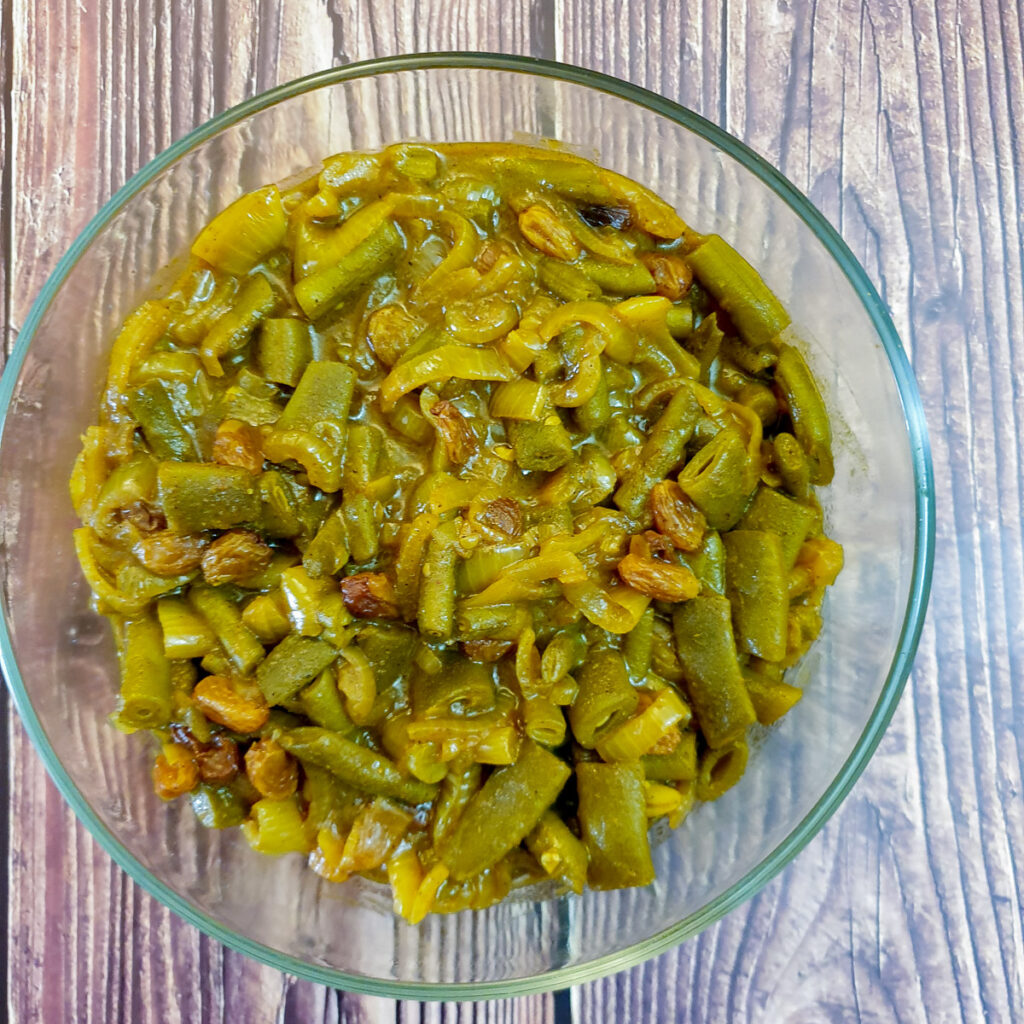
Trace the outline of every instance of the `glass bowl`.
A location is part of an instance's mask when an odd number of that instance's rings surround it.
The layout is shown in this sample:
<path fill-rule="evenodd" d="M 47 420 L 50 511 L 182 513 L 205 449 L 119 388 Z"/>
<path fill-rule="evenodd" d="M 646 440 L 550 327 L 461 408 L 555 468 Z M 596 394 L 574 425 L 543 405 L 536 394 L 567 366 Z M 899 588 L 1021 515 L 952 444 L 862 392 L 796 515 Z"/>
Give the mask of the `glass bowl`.
<path fill-rule="evenodd" d="M 321 983 L 390 997 L 473 998 L 507 996 L 561 987 L 633 965 L 700 931 L 754 894 L 796 855 L 835 810 L 874 751 L 903 689 L 924 617 L 933 550 L 933 493 L 924 417 L 910 367 L 885 307 L 839 235 L 793 186 L 742 144 L 695 114 L 645 90 L 595 73 L 548 62 L 498 55 L 442 54 L 386 59 L 320 73 L 267 92 L 215 118 L 157 157 L 111 198 L 63 257 L 29 314 L 0 387 L 0 525 L 4 562 L 0 656 L 15 704 L 57 787 L 104 848 L 142 887 L 214 938 L 282 970 Z M 695 229 L 723 234 L 759 269 L 800 327 L 835 423 L 836 480 L 823 496 L 829 534 L 844 544 L 847 565 L 829 596 L 823 636 L 792 675 L 807 691 L 794 712 L 759 736 L 744 780 L 716 803 L 701 806 L 655 850 L 657 882 L 645 889 L 519 901 L 409 925 L 393 917 L 388 891 L 371 883 L 325 884 L 298 857 L 266 858 L 252 853 L 240 833 L 207 831 L 195 822 L 186 800 L 166 806 L 152 794 L 148 742 L 116 733 L 106 720 L 114 701 L 117 668 L 107 624 L 88 609 L 88 590 L 75 562 L 67 482 L 83 429 L 94 420 L 110 342 L 122 319 L 143 297 L 152 279 L 217 211 L 245 190 L 293 176 L 337 151 L 375 149 L 400 140 L 534 140 L 549 137 L 668 196 Z"/>

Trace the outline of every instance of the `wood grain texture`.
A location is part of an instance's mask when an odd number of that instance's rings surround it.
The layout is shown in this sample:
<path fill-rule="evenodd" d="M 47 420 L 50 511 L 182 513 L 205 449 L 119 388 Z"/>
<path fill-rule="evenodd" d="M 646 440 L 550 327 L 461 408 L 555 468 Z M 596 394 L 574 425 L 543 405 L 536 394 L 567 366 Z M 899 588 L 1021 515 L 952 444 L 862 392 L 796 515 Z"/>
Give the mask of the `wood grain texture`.
<path fill-rule="evenodd" d="M 878 287 L 913 358 L 931 430 L 938 500 L 938 552 L 931 610 L 908 691 L 873 761 L 839 812 L 794 863 L 747 905 L 684 946 L 629 972 L 575 989 L 571 998 L 576 1021 L 697 1022 L 1024 1021 L 1024 941 L 1020 892 L 1024 886 L 1024 514 L 1024 267 L 1024 135 L 1024 26 L 1020 6 L 996 0 L 816 1 L 551 0 L 547 2 L 260 0 L 117 0 L 7 0 L 0 24 L 0 231 L 0 280 L 7 351 L 48 272 L 88 217 L 138 167 L 190 128 L 246 96 L 323 66 L 398 52 L 453 48 L 503 50 L 559 59 L 609 72 L 681 101 L 731 131 L 784 171 L 837 226 Z M 552 1023 L 556 1016 L 552 997 L 446 1007 L 355 997 L 284 977 L 210 941 L 145 895 L 119 871 L 65 809 L 15 720 L 10 720 L 9 793 L 8 1004 L 12 1021 L 481 1022 Z"/>

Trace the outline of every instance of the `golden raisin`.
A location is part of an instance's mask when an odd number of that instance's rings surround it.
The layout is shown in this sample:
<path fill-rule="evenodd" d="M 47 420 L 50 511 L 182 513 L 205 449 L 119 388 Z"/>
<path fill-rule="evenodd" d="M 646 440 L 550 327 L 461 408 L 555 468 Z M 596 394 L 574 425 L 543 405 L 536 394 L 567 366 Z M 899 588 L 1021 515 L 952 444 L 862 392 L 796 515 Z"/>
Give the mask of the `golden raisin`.
<path fill-rule="evenodd" d="M 208 719 L 235 732 L 244 734 L 255 732 L 265 724 L 269 716 L 269 709 L 265 699 L 257 687 L 230 680 L 223 676 L 211 675 L 200 680 L 193 691 L 193 698 Z"/>
<path fill-rule="evenodd" d="M 364 572 L 347 576 L 340 581 L 340 586 L 345 605 L 349 612 L 358 618 L 380 618 L 393 619 L 399 616 L 393 584 L 388 576 L 381 573 Z"/>
<path fill-rule="evenodd" d="M 691 552 L 698 550 L 702 544 L 707 525 L 704 515 L 682 490 L 675 481 L 665 480 L 654 485 L 650 495 L 650 503 L 657 530 L 664 535 L 680 550 Z"/>
<path fill-rule="evenodd" d="M 500 640 L 486 639 L 465 641 L 462 645 L 462 650 L 465 656 L 471 661 L 487 663 L 492 663 L 497 661 L 514 646 L 513 642 Z"/>
<path fill-rule="evenodd" d="M 423 328 L 423 324 L 396 304 L 388 304 L 374 311 L 367 320 L 366 327 L 367 340 L 379 360 L 386 366 L 393 366 L 409 347 L 415 338 Z"/>
<path fill-rule="evenodd" d="M 459 464 L 466 462 L 477 446 L 477 439 L 466 419 L 452 402 L 442 399 L 433 405 L 430 412 L 441 435 L 449 459 L 452 463 Z"/>
<path fill-rule="evenodd" d="M 489 502 L 477 516 L 478 521 L 483 525 L 492 529 L 499 531 L 509 537 L 520 537 L 523 531 L 523 517 L 519 502 L 509 497 L 502 497 Z"/>
<path fill-rule="evenodd" d="M 157 757 L 154 764 L 153 773 L 154 790 L 161 799 L 170 800 L 189 792 L 198 784 L 200 776 L 199 769 L 191 750 L 183 744 L 172 743 L 164 745 L 163 751 Z"/>
<path fill-rule="evenodd" d="M 536 249 L 548 256 L 560 260 L 571 261 L 580 254 L 580 245 L 567 226 L 546 206 L 536 204 L 528 207 L 519 214 L 518 221 L 520 231 L 526 240 Z"/>
<path fill-rule="evenodd" d="M 246 775 L 262 796 L 278 800 L 287 798 L 297 791 L 298 779 L 298 767 L 293 758 L 273 739 L 266 738 L 256 741 L 245 754 Z"/>
<path fill-rule="evenodd" d="M 241 581 L 265 569 L 270 563 L 273 551 L 255 532 L 236 528 L 225 533 L 212 542 L 203 555 L 201 561 L 204 578 L 212 585 Z"/>
<path fill-rule="evenodd" d="M 202 745 L 196 756 L 201 777 L 204 781 L 215 784 L 224 784 L 234 779 L 240 769 L 238 747 L 234 740 L 222 734 L 215 734 L 209 744 Z"/>
<path fill-rule="evenodd" d="M 263 465 L 262 436 L 258 428 L 239 420 L 229 419 L 223 421 L 218 427 L 213 443 L 212 457 L 214 462 L 224 465 L 242 468 L 255 475 L 261 472 Z"/>
<path fill-rule="evenodd" d="M 139 562 L 149 571 L 159 576 L 175 576 L 191 572 L 200 567 L 204 550 L 208 544 L 208 538 L 194 534 L 181 534 L 164 529 L 140 538 L 133 548 L 134 553 Z"/>
<path fill-rule="evenodd" d="M 672 602 L 680 602 L 696 596 L 700 589 L 700 582 L 688 568 L 664 562 L 630 553 L 618 563 L 618 573 L 621 579 L 632 588 L 657 600 Z"/>
<path fill-rule="evenodd" d="M 679 301 L 686 295 L 692 285 L 693 275 L 691 268 L 681 257 L 673 254 L 652 252 L 640 254 L 640 259 L 654 278 L 657 294 L 664 296 L 673 301 Z"/>

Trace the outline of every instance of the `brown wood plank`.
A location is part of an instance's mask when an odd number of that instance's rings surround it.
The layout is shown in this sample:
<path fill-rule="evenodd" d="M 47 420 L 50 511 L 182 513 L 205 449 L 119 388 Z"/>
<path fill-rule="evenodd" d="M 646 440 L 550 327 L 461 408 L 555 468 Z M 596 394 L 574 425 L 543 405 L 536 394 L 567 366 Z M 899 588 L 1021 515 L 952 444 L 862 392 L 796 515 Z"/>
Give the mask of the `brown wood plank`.
<path fill-rule="evenodd" d="M 909 690 L 871 766 L 835 818 L 790 868 L 746 906 L 683 947 L 630 972 L 573 992 L 577 1021 L 1013 1020 L 1024 1005 L 1022 746 L 1024 742 L 1024 558 L 1020 440 L 1024 433 L 1024 269 L 1021 264 L 1024 161 L 1024 67 L 1020 10 L 994 0 L 891 5 L 878 0 L 793 3 L 571 0 L 543 3 L 289 1 L 280 5 L 248 0 L 80 4 L 71 0 L 5 3 L 0 43 L 0 247 L 0 282 L 8 347 L 46 275 L 89 215 L 140 165 L 190 128 L 247 95 L 332 63 L 412 50 L 491 49 L 550 56 L 608 71 L 682 101 L 737 134 L 784 171 L 832 219 L 878 286 L 914 359 L 932 431 L 939 510 L 939 552 L 931 615 Z M 11 1020 L 150 1021 L 551 1022 L 552 997 L 446 1007 L 360 998 L 284 977 L 204 938 L 137 889 L 98 848 L 60 801 L 17 722 L 10 723 L 8 995 Z"/>

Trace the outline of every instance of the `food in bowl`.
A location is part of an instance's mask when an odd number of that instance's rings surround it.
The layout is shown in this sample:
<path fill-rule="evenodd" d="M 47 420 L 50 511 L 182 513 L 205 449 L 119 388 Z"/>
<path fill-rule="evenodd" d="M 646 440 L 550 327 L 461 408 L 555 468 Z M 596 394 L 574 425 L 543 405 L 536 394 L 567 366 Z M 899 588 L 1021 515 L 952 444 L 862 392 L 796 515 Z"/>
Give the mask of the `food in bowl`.
<path fill-rule="evenodd" d="M 111 618 L 120 653 L 122 685 L 114 724 L 158 740 L 153 785 L 165 800 L 187 795 L 204 825 L 241 828 L 259 852 L 308 854 L 311 868 L 333 882 L 358 874 L 391 882 L 397 911 L 414 923 L 430 912 L 486 907 L 520 885 L 548 878 L 571 890 L 648 885 L 654 878 L 647 827 L 656 818 L 677 826 L 696 800 L 714 800 L 743 776 L 749 729 L 776 721 L 801 697 L 783 678 L 819 632 L 823 596 L 842 566 L 842 548 L 826 536 L 814 489 L 833 477 L 829 417 L 782 307 L 754 270 L 719 237 L 693 233 L 661 197 L 572 153 L 504 144 L 405 145 L 329 158 L 314 177 L 245 194 L 200 232 L 176 282 L 130 315 L 113 346 L 99 424 L 88 429 L 72 478 L 77 552 L 99 610 Z"/>

